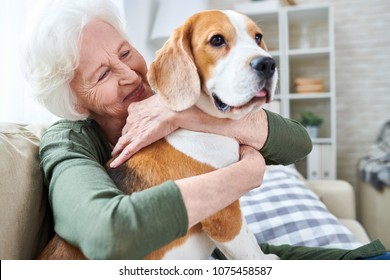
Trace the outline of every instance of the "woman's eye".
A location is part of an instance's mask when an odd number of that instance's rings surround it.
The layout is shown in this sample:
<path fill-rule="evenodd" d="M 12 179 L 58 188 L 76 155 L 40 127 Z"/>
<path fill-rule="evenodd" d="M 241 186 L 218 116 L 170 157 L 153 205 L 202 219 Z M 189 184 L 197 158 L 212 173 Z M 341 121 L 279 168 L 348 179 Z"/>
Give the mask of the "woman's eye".
<path fill-rule="evenodd" d="M 210 42 L 210 43 L 213 47 L 217 47 L 217 48 L 222 46 L 226 44 L 226 42 L 223 36 L 220 35 L 216 35 L 212 37 L 209 42 Z"/>
<path fill-rule="evenodd" d="M 124 52 L 120 55 L 121 60 L 122 59 L 124 59 L 128 57 L 130 53 L 130 51 L 128 50 Z"/>
<path fill-rule="evenodd" d="M 106 70 L 99 76 L 98 81 L 99 82 L 108 76 L 109 72 L 109 70 Z"/>
<path fill-rule="evenodd" d="M 255 39 L 256 43 L 260 46 L 261 44 L 261 40 L 262 42 L 263 35 L 258 33 L 258 34 L 255 35 Z"/>

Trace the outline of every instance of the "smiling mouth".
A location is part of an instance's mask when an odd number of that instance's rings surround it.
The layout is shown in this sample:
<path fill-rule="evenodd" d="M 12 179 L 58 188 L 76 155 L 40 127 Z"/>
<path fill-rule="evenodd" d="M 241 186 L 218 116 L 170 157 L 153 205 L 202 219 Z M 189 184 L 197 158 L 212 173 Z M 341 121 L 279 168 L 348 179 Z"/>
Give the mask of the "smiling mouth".
<path fill-rule="evenodd" d="M 142 82 L 140 84 L 135 90 L 125 97 L 124 101 L 131 100 L 137 100 L 142 94 L 145 90 L 145 89 Z"/>
<path fill-rule="evenodd" d="M 250 105 L 254 103 L 260 102 L 264 102 L 264 98 L 265 99 L 265 103 L 268 103 L 270 98 L 269 93 L 267 89 L 263 88 L 256 93 L 254 97 L 244 104 L 237 106 L 232 106 L 225 103 L 218 97 L 216 93 L 212 93 L 212 95 L 216 108 L 223 113 L 230 111 L 234 109 L 240 109 Z"/>

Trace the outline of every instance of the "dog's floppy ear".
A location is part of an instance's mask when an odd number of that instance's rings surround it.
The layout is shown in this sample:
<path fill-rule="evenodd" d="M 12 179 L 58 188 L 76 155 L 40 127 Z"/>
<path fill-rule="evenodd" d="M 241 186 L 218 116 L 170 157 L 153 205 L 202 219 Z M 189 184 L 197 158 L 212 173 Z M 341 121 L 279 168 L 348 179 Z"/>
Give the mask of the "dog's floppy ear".
<path fill-rule="evenodd" d="M 201 86 L 200 80 L 193 58 L 190 41 L 191 39 L 191 22 L 187 21 L 183 26 L 175 29 L 170 38 L 156 54 L 157 56 L 156 60 L 152 63 L 148 73 L 148 79 L 151 86 L 158 94 L 167 107 L 175 111 L 182 111 L 194 105 L 200 96 Z"/>

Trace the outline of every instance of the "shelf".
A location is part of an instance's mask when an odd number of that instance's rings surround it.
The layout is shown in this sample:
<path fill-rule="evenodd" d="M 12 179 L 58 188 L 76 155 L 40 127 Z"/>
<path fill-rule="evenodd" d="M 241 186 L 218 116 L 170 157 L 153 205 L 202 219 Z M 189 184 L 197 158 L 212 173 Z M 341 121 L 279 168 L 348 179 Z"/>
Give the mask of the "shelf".
<path fill-rule="evenodd" d="M 288 19 L 290 23 L 303 23 L 321 21 L 328 21 L 329 9 L 327 5 L 326 4 L 321 6 L 319 5 L 309 5 L 287 8 L 287 13 Z"/>
<path fill-rule="evenodd" d="M 240 3 L 235 5 L 234 8 L 236 10 L 246 14 L 247 15 L 253 17 L 260 17 L 263 19 L 269 19 L 273 20 L 276 16 L 277 19 L 278 13 L 279 3 L 276 1 L 270 1 L 266 2 L 256 2 Z"/>
<path fill-rule="evenodd" d="M 326 92 L 322 93 L 290 93 L 289 96 L 290 99 L 295 100 L 316 99 L 320 99 L 331 98 L 331 93 L 329 92 Z"/>
<path fill-rule="evenodd" d="M 245 13 L 258 23 L 264 34 L 264 40 L 269 50 L 270 55 L 274 58 L 277 64 L 279 76 L 277 91 L 274 97 L 274 101 L 264 107 L 291 119 L 300 120 L 302 112 L 309 111 L 321 117 L 323 121 L 318 132 L 318 138 L 312 139 L 313 149 L 305 160 L 297 162 L 297 168 L 306 178 L 327 179 L 336 179 L 336 157 L 337 153 L 335 103 L 336 94 L 335 89 L 334 42 L 333 9 L 327 4 L 317 4 L 282 7 L 276 10 L 265 10 L 261 8 L 261 4 L 269 1 L 259 1 L 257 2 L 249 2 L 239 6 L 241 11 Z M 328 170 L 324 174 L 323 170 Z"/>
<path fill-rule="evenodd" d="M 330 138 L 314 138 L 313 140 L 312 138 L 312 143 L 315 144 L 333 144 L 333 140 Z"/>
<path fill-rule="evenodd" d="M 291 49 L 288 51 L 288 55 L 292 58 L 320 58 L 328 56 L 330 52 L 330 48 L 324 47 L 322 48 L 313 48 L 295 49 Z"/>
<path fill-rule="evenodd" d="M 314 93 L 309 97 L 314 97 L 315 94 L 319 94 L 316 98 L 319 98 L 323 90 L 324 93 L 331 92 L 333 88 L 332 85 L 332 77 L 331 70 L 332 70 L 330 58 L 331 57 L 330 53 L 325 53 L 321 51 L 306 53 L 297 51 L 292 55 L 288 56 L 289 75 L 288 80 L 290 93 L 299 92 L 304 90 L 299 91 L 296 87 L 295 80 L 302 78 L 312 78 L 324 81 L 323 82 L 323 88 L 317 89 L 316 93 Z M 304 93 L 299 93 L 300 96 Z"/>
<path fill-rule="evenodd" d="M 278 58 L 280 55 L 280 51 L 276 50 L 272 50 L 267 52 L 274 58 Z"/>
<path fill-rule="evenodd" d="M 275 97 L 274 95 L 273 101 L 278 100 L 280 101 L 281 99 L 281 95 L 279 94 L 275 94 Z"/>
<path fill-rule="evenodd" d="M 295 49 L 322 48 L 329 47 L 329 9 L 325 6 L 313 8 L 306 7 L 302 7 L 288 10 L 287 12 L 288 30 L 287 28 L 288 36 L 289 49 Z"/>

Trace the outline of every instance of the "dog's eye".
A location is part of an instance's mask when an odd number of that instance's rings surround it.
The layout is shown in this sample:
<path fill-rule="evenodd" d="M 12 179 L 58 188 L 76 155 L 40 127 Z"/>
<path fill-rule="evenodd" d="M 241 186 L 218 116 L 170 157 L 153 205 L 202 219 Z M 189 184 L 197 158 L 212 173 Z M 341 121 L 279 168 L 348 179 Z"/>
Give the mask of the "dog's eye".
<path fill-rule="evenodd" d="M 210 40 L 210 44 L 214 47 L 220 47 L 227 43 L 226 42 L 223 36 L 219 35 L 217 35 L 213 36 Z"/>
<path fill-rule="evenodd" d="M 263 36 L 263 35 L 259 33 L 255 35 L 255 40 L 256 42 L 260 47 L 261 43 Z"/>

